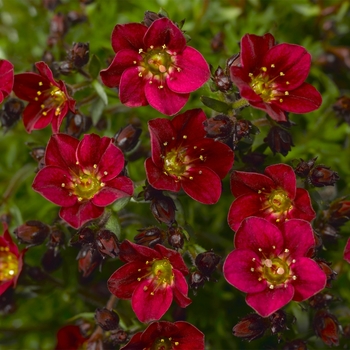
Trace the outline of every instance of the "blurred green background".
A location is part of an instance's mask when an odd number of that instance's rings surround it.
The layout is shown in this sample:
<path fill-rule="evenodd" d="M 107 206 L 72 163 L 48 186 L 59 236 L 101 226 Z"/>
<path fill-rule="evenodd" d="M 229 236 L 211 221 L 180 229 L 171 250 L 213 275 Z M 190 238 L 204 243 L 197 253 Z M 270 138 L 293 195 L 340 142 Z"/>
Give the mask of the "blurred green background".
<path fill-rule="evenodd" d="M 56 1 L 26 0 L 0 0 L 0 58 L 6 58 L 14 64 L 16 73 L 32 70 L 34 63 L 41 60 L 45 51 L 50 50 L 47 42 L 54 15 L 60 13 L 67 15 L 72 12 L 86 17 L 85 21 L 70 27 L 62 42 L 50 49 L 57 62 L 65 59 L 65 47 L 75 42 L 90 42 L 90 56 L 95 55 L 99 60 L 101 69 L 108 66 L 107 61 L 113 54 L 110 41 L 111 33 L 116 23 L 141 22 L 146 10 L 157 12 L 163 7 L 173 21 L 186 20 L 183 29 L 191 38 L 189 45 L 199 50 L 214 68 L 225 65 L 228 58 L 239 51 L 238 43 L 245 33 L 261 35 L 270 31 L 278 41 L 302 45 L 312 54 L 313 64 L 308 81 L 318 88 L 324 99 L 320 109 L 306 115 L 290 115 L 291 120 L 297 124 L 291 130 L 295 146 L 286 158 L 267 149 L 263 152 L 268 156 L 261 170 L 267 165 L 282 162 L 295 166 L 300 158 L 307 160 L 317 156 L 319 164 L 324 164 L 338 172 L 340 179 L 335 187 L 312 191 L 315 208 L 319 213 L 335 198 L 348 195 L 350 191 L 350 126 L 334 113 L 332 106 L 339 96 L 350 93 L 350 0 L 344 0 L 274 0 L 195 0 L 189 1 L 167 0 L 128 0 L 120 1 L 96 0 L 89 4 L 76 0 L 64 0 L 51 12 L 44 6 Z M 68 246 L 62 252 L 64 265 L 52 275 L 52 280 L 41 283 L 25 276 L 16 290 L 16 312 L 0 316 L 0 349 L 50 349 L 54 347 L 56 330 L 80 314 L 87 313 L 88 320 L 97 307 L 102 307 L 108 298 L 104 283 L 121 262 L 107 260 L 100 272 L 96 271 L 90 279 L 82 281 L 78 272 L 76 257 L 78 250 Z M 21 122 L 0 135 L 0 192 L 3 196 L 0 209 L 0 214 L 11 214 L 11 231 L 26 220 L 36 219 L 51 224 L 57 215 L 57 208 L 31 189 L 36 164 L 29 154 L 31 145 L 46 145 L 51 133 L 49 128 L 27 134 Z M 252 311 L 244 302 L 244 295 L 228 285 L 219 271 L 214 274 L 218 282 L 208 282 L 195 296 L 189 291 L 193 302 L 186 310 L 186 319 L 205 333 L 207 350 L 281 348 L 275 335 L 248 343 L 234 337 L 231 332 L 238 320 Z M 227 214 L 232 198 L 227 177 L 223 185 L 223 196 L 216 205 L 206 206 L 183 196 L 179 199 L 184 212 L 179 211 L 179 218 L 185 222 L 191 234 L 191 241 L 198 251 L 212 249 L 224 258 L 233 248 L 233 233 L 227 225 Z M 162 116 L 150 107 L 131 109 L 121 106 L 115 91 L 106 89 L 108 106 L 96 101 L 92 109 L 84 107 L 82 112 L 92 115 L 94 122 L 93 132 L 112 137 L 119 128 L 137 120 L 143 130 L 141 147 L 149 149 L 147 120 Z M 339 272 L 339 279 L 333 283 L 332 292 L 343 301 L 331 307 L 343 325 L 350 322 L 349 266 L 342 262 L 343 247 L 349 234 L 349 226 L 344 226 L 341 238 L 322 253 L 324 258 L 333 262 L 332 267 Z M 129 203 L 119 214 L 120 229 L 116 230 L 120 238 L 133 239 L 139 228 L 157 223 L 149 214 L 149 204 Z M 286 309 L 289 315 L 297 316 L 297 321 L 285 335 L 290 340 L 297 336 L 312 339 L 308 344 L 311 350 L 325 346 L 313 335 L 310 312 L 304 312 L 298 304 L 292 302 Z M 120 301 L 116 307 L 124 326 L 132 331 L 144 328 L 132 315 L 129 301 Z M 192 94 L 185 109 L 203 108 L 208 117 L 216 114 L 198 100 L 201 95 L 217 97 L 207 86 Z M 145 177 L 142 159 L 129 163 L 129 173 L 132 180 L 141 185 Z M 38 266 L 47 247 L 43 245 L 29 249 L 25 261 L 32 266 Z M 253 150 L 261 145 L 269 129 L 263 125 L 253 141 Z M 248 109 L 243 112 L 246 118 L 253 121 L 264 115 L 259 111 Z M 179 311 L 174 304 L 163 319 L 171 320 Z M 221 31 L 224 45 L 216 48 L 212 40 Z M 65 81 L 76 82 L 77 77 L 59 77 Z M 240 169 L 244 164 L 236 161 L 235 168 Z M 82 91 L 81 98 L 86 97 Z"/>

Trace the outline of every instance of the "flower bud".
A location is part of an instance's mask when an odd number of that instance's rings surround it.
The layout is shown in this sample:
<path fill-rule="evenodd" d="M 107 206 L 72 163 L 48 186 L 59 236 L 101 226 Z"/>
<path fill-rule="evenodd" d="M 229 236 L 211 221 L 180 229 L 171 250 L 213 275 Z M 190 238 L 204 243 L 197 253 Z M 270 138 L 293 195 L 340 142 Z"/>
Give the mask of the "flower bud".
<path fill-rule="evenodd" d="M 285 344 L 283 348 L 283 350 L 307 350 L 307 346 L 305 341 L 299 339 L 295 339 L 297 340 L 294 340 Z"/>
<path fill-rule="evenodd" d="M 221 257 L 213 252 L 213 250 L 211 250 L 198 254 L 195 260 L 195 263 L 198 268 L 205 276 L 209 277 L 215 270 L 221 259 Z"/>
<path fill-rule="evenodd" d="M 87 16 L 84 14 L 80 12 L 76 11 L 69 11 L 67 14 L 67 19 L 69 24 L 74 25 L 81 23 L 83 23 L 87 21 Z"/>
<path fill-rule="evenodd" d="M 101 260 L 101 256 L 97 250 L 88 245 L 85 245 L 80 251 L 77 256 L 79 272 L 83 272 L 83 277 L 88 277 L 96 267 L 100 264 Z"/>
<path fill-rule="evenodd" d="M 286 330 L 287 328 L 287 316 L 285 312 L 281 310 L 279 310 L 275 312 L 270 316 L 269 317 L 270 323 L 271 321 L 270 327 L 272 334 L 274 334 L 282 332 Z"/>
<path fill-rule="evenodd" d="M 57 249 L 50 247 L 48 247 L 50 248 L 46 251 L 41 260 L 41 264 L 45 271 L 49 273 L 50 273 L 56 270 L 61 266 L 63 261 L 62 257 L 60 253 Z"/>
<path fill-rule="evenodd" d="M 176 250 L 181 249 L 182 249 L 184 244 L 184 240 L 182 230 L 180 227 L 169 227 L 168 230 L 167 235 L 168 233 L 168 241 L 169 245 L 176 249 Z"/>
<path fill-rule="evenodd" d="M 87 64 L 89 60 L 89 43 L 83 43 L 79 42 L 77 43 L 73 43 L 72 47 L 69 53 L 68 52 L 67 60 L 71 62 L 72 62 L 74 68 L 80 68 Z"/>
<path fill-rule="evenodd" d="M 309 304 L 312 308 L 319 309 L 321 309 L 327 307 L 330 303 L 331 302 L 335 300 L 334 296 L 329 293 L 325 292 L 326 293 L 319 293 L 315 295 L 308 300 Z"/>
<path fill-rule="evenodd" d="M 339 176 L 337 172 L 330 170 L 330 167 L 327 167 L 323 165 L 319 165 L 315 167 L 314 167 L 309 176 L 309 180 L 311 184 L 312 184 L 316 187 L 333 186 L 339 178 Z"/>
<path fill-rule="evenodd" d="M 235 54 L 228 59 L 226 65 L 226 71 L 228 72 L 230 71 L 230 67 L 235 66 L 239 66 L 241 65 L 240 58 L 240 53 L 236 54 Z"/>
<path fill-rule="evenodd" d="M 108 230 L 105 229 L 98 232 L 96 238 L 96 245 L 98 250 L 103 257 L 105 257 L 109 256 L 112 258 L 116 258 L 119 254 L 119 244 L 117 236 L 112 232 Z"/>
<path fill-rule="evenodd" d="M 303 159 L 300 159 L 300 161 L 296 167 L 295 170 L 296 175 L 297 175 L 303 178 L 306 178 L 309 174 L 314 166 L 315 162 L 317 159 L 317 157 L 314 158 L 308 161 L 304 161 Z"/>
<path fill-rule="evenodd" d="M 102 309 L 97 308 L 95 314 L 95 320 L 96 322 L 103 330 L 108 331 L 114 330 L 118 328 L 119 322 L 119 317 L 113 310 L 109 310 L 106 308 L 100 308 Z"/>
<path fill-rule="evenodd" d="M 77 244 L 84 245 L 88 244 L 91 245 L 94 243 L 95 239 L 95 233 L 91 228 L 87 227 L 80 229 L 71 239 L 69 243 L 71 245 L 75 245 Z"/>
<path fill-rule="evenodd" d="M 114 139 L 114 144 L 118 147 L 125 153 L 125 152 L 129 152 L 135 148 L 139 141 L 140 136 L 143 130 L 137 127 L 136 127 L 131 124 L 130 124 L 123 128 L 122 128 L 115 134 Z"/>
<path fill-rule="evenodd" d="M 61 1 L 59 0 L 43 0 L 43 4 L 46 9 L 52 11 L 59 5 Z"/>
<path fill-rule="evenodd" d="M 57 13 L 51 18 L 50 27 L 50 36 L 48 40 L 48 43 L 50 46 L 55 44 L 64 37 L 67 32 L 69 28 L 69 24 L 67 19 L 65 15 L 61 13 Z"/>
<path fill-rule="evenodd" d="M 0 113 L 0 119 L 1 125 L 7 129 L 11 128 L 21 117 L 24 109 L 24 103 L 20 100 L 16 98 L 9 98 L 4 104 L 3 109 Z"/>
<path fill-rule="evenodd" d="M 195 271 L 191 273 L 189 280 L 189 286 L 192 290 L 193 289 L 194 294 L 196 294 L 197 290 L 204 285 L 205 281 L 207 281 L 207 277 L 199 271 Z"/>
<path fill-rule="evenodd" d="M 268 328 L 270 324 L 268 319 L 264 318 L 257 314 L 251 314 L 239 320 L 241 321 L 233 327 L 232 332 L 234 336 L 250 341 L 262 337 Z"/>
<path fill-rule="evenodd" d="M 236 146 L 241 139 L 245 137 L 249 137 L 250 134 L 253 128 L 253 126 L 251 122 L 247 120 L 237 120 L 237 121 L 234 128 L 233 137 L 233 147 L 235 150 Z"/>
<path fill-rule="evenodd" d="M 66 119 L 65 132 L 69 135 L 78 138 L 90 128 L 92 124 L 92 120 L 91 118 L 84 115 L 78 111 L 76 111 L 76 113 L 69 112 L 65 119 Z"/>
<path fill-rule="evenodd" d="M 111 333 L 109 339 L 112 343 L 114 345 L 121 344 L 126 342 L 128 338 L 128 333 L 125 331 L 121 329 L 117 329 L 119 330 L 109 332 Z"/>
<path fill-rule="evenodd" d="M 215 35 L 211 41 L 210 45 L 213 52 L 217 52 L 215 53 L 222 51 L 224 48 L 224 41 L 225 35 L 223 31 L 220 31 Z"/>
<path fill-rule="evenodd" d="M 152 214 L 159 223 L 164 223 L 169 226 L 170 225 L 175 221 L 175 215 L 176 207 L 174 202 L 171 197 L 165 196 L 161 196 L 163 197 L 153 199 L 150 206 Z"/>
<path fill-rule="evenodd" d="M 165 238 L 165 232 L 157 227 L 153 226 L 151 227 L 140 229 L 137 231 L 141 232 L 135 236 L 134 239 L 135 243 L 141 245 L 147 246 L 151 248 L 152 248 L 157 244 L 162 244 Z"/>
<path fill-rule="evenodd" d="M 329 222 L 332 226 L 339 227 L 346 223 L 346 222 L 350 220 L 350 200 L 341 199 L 336 201 L 331 204 L 328 212 L 330 217 L 329 218 Z"/>
<path fill-rule="evenodd" d="M 141 23 L 146 26 L 148 27 L 156 20 L 165 16 L 160 13 L 157 14 L 157 13 L 150 11 L 146 11 L 144 15 L 143 21 Z"/>
<path fill-rule="evenodd" d="M 291 149 L 292 146 L 294 146 L 291 134 L 286 130 L 282 128 L 277 126 L 272 126 L 274 127 L 271 127 L 267 136 L 264 140 L 272 151 L 275 156 L 276 153 L 280 153 L 284 156 L 286 156 Z"/>
<path fill-rule="evenodd" d="M 58 70 L 60 74 L 64 75 L 68 75 L 74 72 L 75 69 L 73 63 L 69 61 L 63 61 L 59 63 Z"/>
<path fill-rule="evenodd" d="M 324 310 L 318 310 L 315 315 L 313 324 L 316 335 L 321 338 L 321 339 L 326 345 L 331 346 L 333 345 L 338 346 L 339 344 L 339 323 L 336 317 L 332 314 Z"/>
<path fill-rule="evenodd" d="M 65 237 L 63 231 L 62 231 L 56 227 L 54 227 L 51 231 L 49 238 L 49 240 L 48 245 L 53 248 L 59 247 L 59 246 L 63 245 L 65 241 Z"/>
<path fill-rule="evenodd" d="M 16 228 L 14 232 L 18 239 L 20 243 L 25 243 L 31 245 L 29 246 L 42 244 L 48 235 L 50 231 L 50 227 L 43 223 L 35 220 L 31 220 L 20 226 Z"/>
<path fill-rule="evenodd" d="M 156 198 L 161 198 L 164 196 L 162 191 L 154 189 L 151 185 L 146 182 L 146 184 L 143 188 L 143 191 L 140 192 L 138 196 L 138 198 L 142 198 L 147 201 L 151 201 Z"/>
<path fill-rule="evenodd" d="M 326 275 L 327 279 L 327 282 L 326 287 L 329 288 L 331 287 L 331 282 L 336 279 L 337 275 L 337 272 L 336 272 L 330 268 L 331 262 L 328 262 L 322 259 L 315 259 L 315 261 L 323 271 Z"/>
<path fill-rule="evenodd" d="M 350 98 L 347 96 L 342 96 L 338 98 L 338 100 L 334 103 L 333 108 L 334 112 L 335 111 L 338 118 L 340 118 L 341 121 L 345 121 L 346 123 L 350 124 Z"/>
<path fill-rule="evenodd" d="M 221 114 L 214 117 L 208 119 L 203 122 L 204 128 L 206 132 L 206 137 L 212 138 L 216 140 L 221 142 L 226 143 L 231 139 L 234 128 L 234 123 L 231 118 L 226 115 Z"/>
<path fill-rule="evenodd" d="M 213 77 L 211 78 L 216 88 L 222 92 L 226 92 L 231 89 L 232 85 L 232 82 L 229 76 L 230 75 L 226 75 L 223 69 L 219 66 L 214 73 Z"/>

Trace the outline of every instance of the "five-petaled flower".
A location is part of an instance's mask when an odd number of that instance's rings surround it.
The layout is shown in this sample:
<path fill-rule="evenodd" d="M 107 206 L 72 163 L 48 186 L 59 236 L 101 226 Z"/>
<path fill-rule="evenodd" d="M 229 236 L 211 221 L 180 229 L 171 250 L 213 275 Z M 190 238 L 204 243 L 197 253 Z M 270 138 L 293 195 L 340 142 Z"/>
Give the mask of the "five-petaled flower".
<path fill-rule="evenodd" d="M 238 88 L 242 98 L 247 100 L 251 106 L 265 111 L 274 119 L 278 121 L 286 121 L 285 112 L 302 113 L 310 112 L 319 108 L 322 102 L 322 98 L 319 92 L 311 85 L 305 82 L 310 70 L 311 56 L 302 46 L 284 43 L 276 45 L 274 37 L 269 33 L 262 36 L 258 36 L 250 34 L 244 35 L 241 42 L 240 65 L 231 66 L 230 71 L 232 81 Z"/>
<path fill-rule="evenodd" d="M 177 192 L 182 188 L 190 197 L 204 204 L 214 204 L 219 200 L 222 188 L 221 181 L 232 167 L 234 156 L 233 152 L 227 145 L 209 138 L 205 138 L 206 134 L 203 123 L 206 119 L 204 112 L 199 109 L 194 109 L 178 115 L 171 120 L 160 118 L 149 121 L 149 128 L 151 140 L 152 154 L 151 158 L 146 159 L 145 164 L 147 178 L 149 183 L 155 188 L 159 190 L 167 190 Z"/>
<path fill-rule="evenodd" d="M 120 247 L 120 259 L 127 263 L 112 274 L 108 281 L 108 287 L 111 293 L 122 299 L 131 299 L 131 305 L 136 315 L 141 322 L 149 322 L 155 320 L 159 320 L 169 308 L 173 299 L 183 308 L 187 307 L 192 301 L 187 297 L 188 290 L 188 286 L 184 276 L 188 274 L 188 270 L 180 254 L 173 250 L 168 249 L 161 245 L 156 245 L 154 249 L 138 245 L 125 240 Z"/>
<path fill-rule="evenodd" d="M 17 246 L 13 241 L 9 232 L 7 224 L 3 222 L 3 228 L 4 232 L 2 236 L 0 236 L 0 295 L 2 295 L 6 290 L 12 286 L 16 288 L 17 281 L 22 270 L 23 262 L 23 257 L 26 250 L 23 250 L 20 252 Z"/>
<path fill-rule="evenodd" d="M 226 259 L 223 268 L 225 278 L 233 286 L 247 294 L 246 303 L 262 316 L 266 317 L 287 304 L 292 300 L 297 301 L 303 301 L 321 291 L 326 285 L 326 275 L 314 261 L 308 257 L 308 253 L 315 243 L 312 227 L 307 221 L 296 219 L 291 219 L 278 227 L 262 218 L 250 217 L 243 221 L 234 238 L 235 250 L 230 253 Z"/>
<path fill-rule="evenodd" d="M 119 96 L 122 103 L 131 107 L 150 105 L 157 110 L 166 115 L 174 115 L 186 104 L 190 93 L 201 87 L 210 77 L 209 66 L 201 54 L 193 48 L 186 45 L 186 40 L 180 29 L 166 17 L 153 21 L 149 28 L 141 24 L 135 23 L 130 23 L 122 25 L 116 25 L 112 34 L 112 46 L 116 56 L 109 67 L 101 71 L 101 79 L 106 86 L 119 88 Z"/>
<path fill-rule="evenodd" d="M 173 323 L 165 321 L 151 323 L 143 332 L 136 333 L 131 339 L 128 344 L 121 348 L 121 350 L 136 350 L 143 349 L 166 350 L 170 350 L 174 349 L 179 350 L 204 350 L 205 346 L 204 341 L 204 334 L 191 324 L 187 322 L 180 321 Z"/>
<path fill-rule="evenodd" d="M 294 171 L 289 165 L 283 164 L 277 164 L 266 167 L 264 174 L 249 172 L 234 171 L 231 176 L 231 191 L 236 198 L 229 209 L 228 222 L 231 228 L 236 231 L 243 220 L 250 216 L 262 217 L 278 225 L 292 218 L 312 221 L 316 215 L 311 205 L 310 197 L 307 191 L 301 188 L 296 188 L 296 177 Z"/>
<path fill-rule="evenodd" d="M 60 217 L 73 227 L 78 228 L 88 221 L 98 217 L 104 212 L 104 208 L 118 199 L 133 195 L 133 185 L 131 180 L 124 176 L 119 176 L 124 167 L 124 157 L 120 149 L 113 144 L 113 139 L 106 137 L 100 137 L 95 134 L 85 135 L 81 141 L 64 134 L 57 134 L 52 136 L 47 146 L 45 156 L 45 167 L 38 172 L 32 185 L 33 189 L 52 202 L 62 207 L 60 211 Z"/>
<path fill-rule="evenodd" d="M 13 87 L 14 75 L 14 70 L 13 66 L 9 61 L 2 59 L 0 59 L 0 104 L 11 92 Z"/>
<path fill-rule="evenodd" d="M 14 78 L 14 84 L 13 89 L 15 93 L 19 98 L 29 102 L 23 113 L 23 122 L 27 132 L 29 133 L 33 130 L 41 129 L 46 127 L 51 123 L 53 134 L 58 132 L 63 119 L 67 114 L 69 110 L 74 113 L 75 111 L 75 101 L 68 95 L 66 86 L 63 81 L 55 81 L 52 72 L 45 62 L 37 62 L 35 65 L 39 74 L 31 72 L 16 74 Z"/>

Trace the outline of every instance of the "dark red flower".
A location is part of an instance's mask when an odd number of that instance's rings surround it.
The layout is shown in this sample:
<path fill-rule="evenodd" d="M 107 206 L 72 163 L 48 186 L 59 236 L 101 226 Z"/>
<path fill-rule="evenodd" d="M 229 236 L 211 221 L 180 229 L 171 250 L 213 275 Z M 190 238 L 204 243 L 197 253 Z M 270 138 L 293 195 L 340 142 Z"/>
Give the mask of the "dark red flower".
<path fill-rule="evenodd" d="M 73 325 L 66 325 L 59 329 L 56 336 L 57 338 L 57 344 L 56 342 L 55 350 L 77 350 L 81 349 L 81 346 L 86 342 L 88 338 L 84 338 L 81 333 L 79 326 Z"/>
<path fill-rule="evenodd" d="M 68 95 L 66 86 L 63 81 L 56 81 L 53 77 L 53 73 L 44 61 L 34 64 L 39 72 L 38 74 L 32 72 L 16 74 L 14 78 L 14 84 L 13 89 L 17 96 L 21 99 L 29 102 L 23 113 L 23 122 L 28 133 L 34 130 L 45 128 L 51 123 L 53 134 L 58 132 L 63 119 L 67 114 L 69 110 L 74 113 L 75 111 L 75 101 Z"/>
<path fill-rule="evenodd" d="M 344 258 L 349 264 L 350 262 L 350 238 L 349 238 L 346 244 L 344 251 Z"/>
<path fill-rule="evenodd" d="M 178 115 L 171 120 L 160 118 L 149 121 L 149 128 L 151 139 L 152 157 L 145 160 L 145 165 L 147 178 L 150 185 L 159 190 L 167 190 L 177 192 L 182 188 L 190 197 L 204 204 L 214 204 L 219 200 L 221 193 L 221 179 L 224 178 L 232 166 L 234 156 L 233 152 L 227 145 L 209 138 L 205 138 L 206 134 L 203 123 L 206 119 L 204 112 L 199 109 L 194 109 Z"/>
<path fill-rule="evenodd" d="M 23 262 L 23 257 L 26 250 L 23 250 L 20 252 L 17 246 L 13 241 L 9 232 L 7 224 L 3 221 L 3 230 L 4 232 L 2 236 L 0 236 L 0 295 L 2 295 L 6 290 L 12 286 L 16 288 L 17 281 L 22 270 Z"/>
<path fill-rule="evenodd" d="M 104 207 L 109 205 L 118 199 L 133 195 L 133 185 L 131 180 L 124 176 L 119 176 L 124 167 L 124 158 L 122 152 L 113 143 L 113 139 L 106 137 L 100 137 L 95 134 L 85 135 L 81 141 L 64 134 L 57 134 L 52 136 L 47 146 L 45 157 L 45 167 L 38 172 L 32 185 L 33 189 L 52 202 L 62 207 L 60 211 L 60 217 L 73 227 L 78 228 L 88 221 L 99 217 L 104 211 Z"/>
<path fill-rule="evenodd" d="M 127 263 L 112 274 L 108 281 L 108 287 L 111 293 L 122 299 L 131 299 L 132 307 L 136 315 L 141 322 L 148 322 L 160 319 L 170 307 L 173 299 L 183 308 L 187 307 L 192 301 L 187 297 L 188 290 L 188 286 L 184 276 L 188 274 L 188 270 L 180 254 L 161 245 L 156 245 L 154 249 L 134 244 L 126 240 L 120 245 L 120 259 Z"/>
<path fill-rule="evenodd" d="M 115 58 L 108 68 L 101 71 L 101 79 L 106 86 L 119 88 L 119 96 L 122 103 L 130 107 L 150 105 L 157 110 L 166 115 L 174 115 L 186 104 L 190 93 L 201 87 L 210 78 L 210 71 L 207 63 L 199 51 L 186 45 L 186 40 L 180 29 L 171 21 L 167 18 L 156 19 L 149 27 L 138 23 L 130 23 L 122 25 L 116 25 L 112 34 L 112 47 L 116 54 Z"/>
<path fill-rule="evenodd" d="M 296 113 L 306 113 L 318 109 L 322 102 L 322 98 L 319 92 L 311 85 L 304 82 L 309 73 L 311 62 L 311 56 L 302 46 L 284 43 L 276 45 L 274 37 L 268 33 L 263 36 L 259 36 L 251 34 L 247 34 L 242 38 L 241 42 L 240 65 L 230 67 L 231 79 L 238 88 L 242 98 L 246 99 L 249 104 L 254 107 L 265 111 L 274 119 L 278 121 L 286 121 L 285 111 Z"/>
<path fill-rule="evenodd" d="M 322 290 L 326 284 L 326 276 L 315 261 L 307 257 L 309 249 L 315 245 L 314 237 L 311 225 L 303 220 L 291 219 L 278 227 L 264 219 L 256 217 L 250 217 L 243 221 L 234 238 L 235 250 L 228 255 L 223 267 L 224 276 L 228 282 L 241 291 L 247 293 L 246 302 L 259 314 L 264 317 L 269 316 L 292 300 L 300 302 L 309 298 Z"/>
<path fill-rule="evenodd" d="M 165 321 L 161 321 L 159 322 L 154 322 L 148 326 L 144 332 L 136 333 L 131 339 L 128 344 L 121 348 L 121 350 L 136 350 L 145 349 L 170 350 L 174 349 L 179 350 L 204 350 L 205 346 L 204 341 L 204 334 L 191 324 L 186 322 L 180 321 L 173 323 Z"/>
<path fill-rule="evenodd" d="M 243 220 L 250 216 L 255 216 L 262 217 L 276 224 L 283 223 L 285 220 L 294 218 L 309 221 L 315 219 L 315 213 L 311 205 L 311 201 L 308 192 L 304 189 L 300 188 L 296 188 L 296 177 L 292 168 L 285 164 L 277 164 L 266 167 L 264 175 L 257 173 L 236 171 L 232 173 L 231 180 L 231 190 L 236 199 L 232 204 L 229 210 L 228 218 L 228 222 L 231 228 L 236 231 Z"/>
<path fill-rule="evenodd" d="M 13 65 L 8 61 L 3 59 L 0 59 L 0 103 L 11 93 L 13 86 L 14 76 L 14 72 L 13 74 L 14 69 Z"/>

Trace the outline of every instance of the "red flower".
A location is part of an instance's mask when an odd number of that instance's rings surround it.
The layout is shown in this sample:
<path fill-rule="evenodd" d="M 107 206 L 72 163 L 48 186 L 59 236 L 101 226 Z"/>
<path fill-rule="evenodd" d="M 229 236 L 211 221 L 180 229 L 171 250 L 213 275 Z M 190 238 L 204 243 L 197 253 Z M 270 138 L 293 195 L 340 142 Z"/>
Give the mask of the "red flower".
<path fill-rule="evenodd" d="M 350 262 L 350 238 L 349 238 L 345 247 L 344 252 L 344 258 L 349 264 Z"/>
<path fill-rule="evenodd" d="M 100 138 L 97 134 L 85 135 L 81 141 L 64 134 L 57 134 L 52 136 L 46 148 L 45 161 L 45 167 L 38 172 L 32 185 L 33 189 L 50 201 L 62 207 L 60 211 L 60 217 L 73 227 L 78 228 L 88 221 L 98 217 L 104 212 L 104 207 L 123 197 L 131 196 L 133 192 L 133 185 L 131 180 L 124 176 L 118 176 L 124 167 L 124 158 L 122 152 L 113 143 L 113 139 L 106 137 Z"/>
<path fill-rule="evenodd" d="M 23 113 L 23 122 L 28 133 L 34 130 L 45 128 L 51 123 L 53 134 L 58 132 L 63 119 L 69 111 L 75 112 L 75 101 L 69 96 L 65 85 L 61 80 L 57 82 L 54 80 L 52 72 L 45 62 L 39 62 L 35 64 L 39 74 L 31 72 L 26 73 L 16 74 L 14 78 L 14 85 L 13 89 L 17 96 L 22 99 L 29 102 Z"/>
<path fill-rule="evenodd" d="M 212 139 L 205 138 L 206 132 L 204 129 L 203 123 L 206 119 L 205 115 L 201 109 L 195 109 L 186 112 L 175 117 L 170 121 L 163 118 L 154 119 L 148 122 L 151 140 L 152 152 L 152 158 L 148 158 L 145 162 L 146 173 L 149 184 L 159 190 L 168 190 L 177 192 L 182 188 L 192 198 L 204 204 L 214 204 L 219 200 L 221 193 L 221 181 L 232 167 L 234 155 L 231 149 L 226 145 Z"/>
<path fill-rule="evenodd" d="M 257 173 L 236 171 L 232 173 L 231 180 L 231 190 L 236 199 L 232 204 L 229 210 L 228 218 L 228 222 L 231 228 L 236 231 L 243 220 L 250 216 L 255 216 L 262 217 L 273 223 L 279 224 L 292 218 L 310 221 L 315 218 L 315 213 L 311 205 L 311 201 L 308 192 L 304 189 L 300 188 L 296 188 L 296 177 L 292 168 L 285 164 L 278 164 L 269 166 L 265 170 L 265 175 Z"/>
<path fill-rule="evenodd" d="M 11 92 L 13 87 L 14 75 L 13 70 L 13 66 L 10 62 L 6 60 L 0 59 L 0 104 Z"/>
<path fill-rule="evenodd" d="M 302 301 L 307 299 L 319 292 L 325 287 L 327 279 L 325 274 L 319 267 L 316 262 L 307 257 L 307 253 L 315 244 L 313 232 L 310 224 L 303 220 L 292 219 L 278 227 L 262 218 L 250 217 L 243 221 L 234 238 L 235 250 L 228 255 L 223 267 L 224 276 L 228 282 L 241 291 L 247 293 L 246 302 L 250 306 L 263 317 L 267 317 L 291 301 Z"/>
<path fill-rule="evenodd" d="M 81 349 L 81 346 L 86 342 L 88 338 L 84 338 L 81 333 L 79 326 L 73 325 L 66 325 L 58 330 L 56 337 L 57 337 L 57 342 L 55 348 L 55 350 L 76 350 Z"/>
<path fill-rule="evenodd" d="M 180 321 L 173 323 L 165 321 L 158 322 L 154 322 L 148 326 L 144 332 L 136 333 L 131 339 L 128 344 L 121 348 L 121 350 L 159 349 L 166 350 L 174 349 L 179 350 L 204 350 L 205 346 L 204 341 L 204 334 L 191 324 L 186 322 Z"/>
<path fill-rule="evenodd" d="M 26 250 L 19 251 L 17 245 L 13 241 L 9 233 L 7 224 L 3 223 L 4 234 L 0 237 L 0 295 L 2 295 L 6 290 L 12 286 L 16 288 L 17 281 L 22 270 L 23 262 L 23 257 Z"/>
<path fill-rule="evenodd" d="M 189 93 L 199 89 L 209 78 L 210 74 L 209 67 L 202 55 L 195 49 L 186 45 L 186 39 L 179 28 L 166 17 L 153 21 L 149 28 L 141 24 L 133 23 L 115 26 L 112 35 L 112 46 L 116 55 L 111 65 L 100 73 L 102 81 L 106 86 L 119 88 L 119 96 L 122 103 L 131 107 L 150 105 L 157 110 L 166 115 L 174 115 L 185 105 L 189 97 Z"/>
<path fill-rule="evenodd" d="M 309 84 L 304 82 L 309 73 L 311 61 L 311 55 L 301 46 L 286 43 L 275 45 L 275 38 L 269 33 L 262 36 L 258 36 L 250 34 L 244 35 L 241 41 L 240 66 L 231 66 L 230 71 L 232 81 L 239 89 L 242 98 L 246 99 L 249 104 L 254 107 L 265 111 L 274 119 L 278 121 L 286 121 L 286 117 L 284 111 L 296 113 L 306 113 L 318 109 L 322 102 L 322 98 L 320 94 L 314 87 Z"/>
<path fill-rule="evenodd" d="M 122 299 L 131 299 L 132 307 L 136 315 L 141 322 L 148 322 L 160 319 L 170 307 L 173 299 L 183 308 L 187 307 L 192 301 L 187 297 L 188 290 L 188 286 L 184 275 L 188 275 L 188 270 L 180 254 L 161 245 L 156 245 L 154 249 L 134 244 L 126 240 L 120 245 L 120 259 L 127 263 L 112 274 L 108 281 L 108 287 L 111 293 Z"/>

